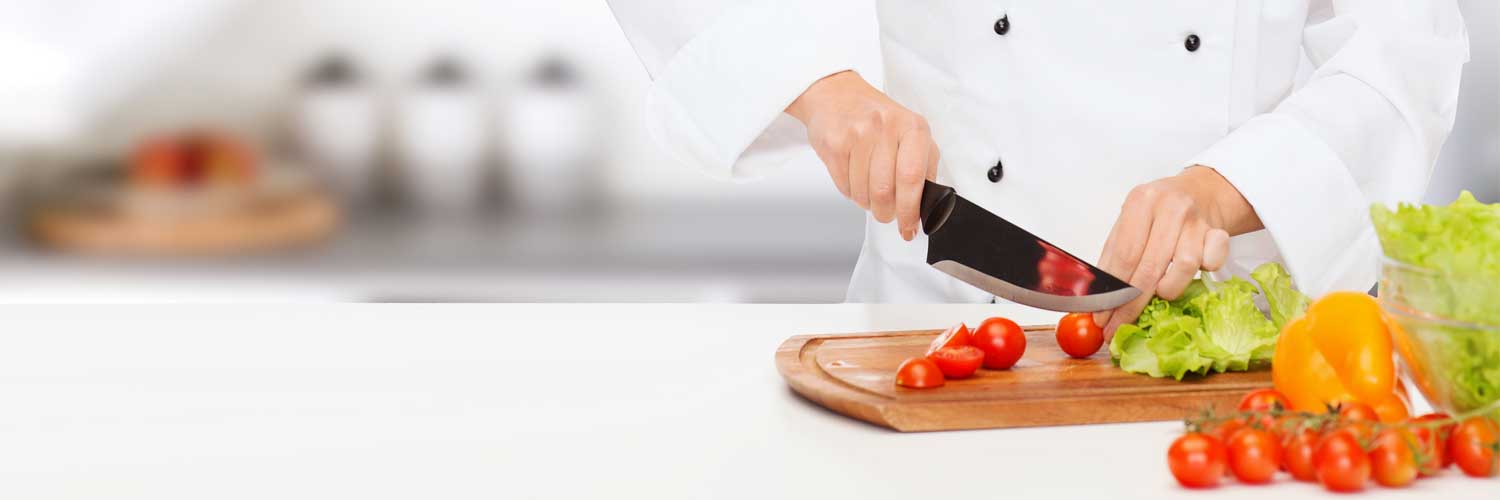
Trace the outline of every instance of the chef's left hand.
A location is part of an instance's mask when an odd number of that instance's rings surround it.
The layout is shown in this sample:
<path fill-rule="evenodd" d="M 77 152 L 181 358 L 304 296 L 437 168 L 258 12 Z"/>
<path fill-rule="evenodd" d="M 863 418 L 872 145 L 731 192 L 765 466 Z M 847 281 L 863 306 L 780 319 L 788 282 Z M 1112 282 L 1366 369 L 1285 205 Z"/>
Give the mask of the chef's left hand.
<path fill-rule="evenodd" d="M 1095 314 L 1096 323 L 1103 326 L 1108 339 L 1121 324 L 1134 321 L 1152 297 L 1158 295 L 1169 300 L 1177 298 L 1201 269 L 1212 271 L 1219 269 L 1227 257 L 1229 236 L 1250 232 L 1263 227 L 1252 206 L 1229 182 L 1210 167 L 1196 165 L 1183 170 L 1180 174 L 1137 186 L 1127 195 L 1120 214 L 1105 243 L 1100 261 L 1101 269 L 1128 282 L 1142 292 L 1139 297 L 1116 309 Z"/>

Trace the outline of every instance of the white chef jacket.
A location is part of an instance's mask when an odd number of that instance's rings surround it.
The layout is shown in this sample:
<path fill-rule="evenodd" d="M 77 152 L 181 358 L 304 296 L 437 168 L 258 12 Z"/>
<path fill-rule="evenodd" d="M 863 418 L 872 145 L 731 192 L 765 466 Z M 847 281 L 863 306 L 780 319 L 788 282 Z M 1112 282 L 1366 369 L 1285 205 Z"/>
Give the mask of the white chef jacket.
<path fill-rule="evenodd" d="M 1128 190 L 1196 163 L 1213 167 L 1246 197 L 1267 229 L 1232 239 L 1227 272 L 1241 274 L 1267 260 L 1284 262 L 1300 288 L 1314 296 L 1336 289 L 1368 290 L 1375 282 L 1379 249 L 1368 215 L 1369 204 L 1419 200 L 1454 118 L 1461 70 L 1469 55 L 1466 27 L 1454 0 L 1228 0 L 1107 2 L 1094 0 L 758 0 L 610 0 L 615 15 L 652 77 L 645 123 L 662 148 L 718 177 L 748 180 L 790 163 L 799 168 L 820 168 L 801 124 L 782 111 L 813 82 L 832 73 L 851 69 L 927 119 L 942 155 L 937 178 L 981 206 L 1084 258 L 1098 255 Z M 925 265 L 926 240 L 903 242 L 895 228 L 867 218 L 866 242 L 850 283 L 848 300 L 878 302 L 978 302 L 994 298 Z"/>

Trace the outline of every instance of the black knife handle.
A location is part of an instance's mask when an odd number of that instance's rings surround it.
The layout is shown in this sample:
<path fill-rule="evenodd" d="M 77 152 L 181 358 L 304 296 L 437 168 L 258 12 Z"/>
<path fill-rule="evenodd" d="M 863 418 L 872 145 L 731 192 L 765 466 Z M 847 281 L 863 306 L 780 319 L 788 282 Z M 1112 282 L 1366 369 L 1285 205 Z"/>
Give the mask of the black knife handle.
<path fill-rule="evenodd" d="M 956 203 L 957 197 L 956 192 L 953 188 L 930 181 L 925 181 L 920 204 L 920 213 L 924 233 L 929 235 L 940 229 L 950 216 Z"/>

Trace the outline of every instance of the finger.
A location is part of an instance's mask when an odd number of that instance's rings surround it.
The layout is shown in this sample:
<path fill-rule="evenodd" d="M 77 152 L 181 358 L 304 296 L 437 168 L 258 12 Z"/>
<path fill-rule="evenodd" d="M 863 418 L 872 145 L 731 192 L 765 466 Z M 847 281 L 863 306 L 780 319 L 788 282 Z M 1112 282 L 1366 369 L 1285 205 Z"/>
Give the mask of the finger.
<path fill-rule="evenodd" d="M 1142 253 L 1151 228 L 1151 213 L 1148 198 L 1140 188 L 1131 191 L 1122 207 L 1120 216 L 1115 222 L 1106 240 L 1099 264 L 1100 269 L 1124 281 L 1129 282 Z M 1095 314 L 1096 325 L 1105 325 L 1113 315 L 1113 311 L 1104 311 Z"/>
<path fill-rule="evenodd" d="M 876 220 L 881 223 L 890 223 L 894 218 L 896 198 L 895 185 L 895 174 L 898 150 L 898 142 L 900 138 L 893 133 L 886 133 L 876 144 L 872 154 L 869 172 L 870 211 Z"/>
<path fill-rule="evenodd" d="M 927 168 L 925 176 L 926 180 L 936 181 L 936 176 L 941 158 L 941 152 L 933 140 L 929 132 L 927 137 L 930 148 L 929 159 L 927 163 Z"/>
<path fill-rule="evenodd" d="M 1174 300 L 1178 298 L 1197 274 L 1201 266 L 1204 243 L 1207 227 L 1201 223 L 1191 223 L 1183 230 L 1172 259 L 1164 275 L 1156 287 L 1156 295 L 1168 300 Z"/>
<path fill-rule="evenodd" d="M 1175 252 L 1189 205 L 1183 202 L 1173 201 L 1162 201 L 1152 214 L 1150 233 L 1146 245 L 1129 279 L 1129 283 L 1141 291 L 1140 296 L 1111 313 L 1105 330 L 1110 333 L 1121 324 L 1134 321 L 1156 293 L 1156 286 L 1162 278 Z"/>
<path fill-rule="evenodd" d="M 1226 263 L 1229 250 L 1229 236 L 1225 230 L 1216 228 L 1208 231 L 1204 239 L 1203 256 L 1201 264 L 1202 268 L 1209 271 L 1217 271 Z"/>
<path fill-rule="evenodd" d="M 862 209 L 869 210 L 869 172 L 871 158 L 873 154 L 876 140 L 862 140 L 856 144 L 851 152 L 849 166 L 849 178 L 850 198 Z"/>
<path fill-rule="evenodd" d="M 1141 312 L 1150 301 L 1154 295 L 1143 290 L 1142 293 L 1128 303 L 1117 308 L 1111 312 L 1109 319 L 1104 325 L 1104 331 L 1106 340 L 1112 339 L 1115 332 L 1120 326 L 1126 323 L 1135 321 Z"/>
<path fill-rule="evenodd" d="M 904 240 L 909 241 L 913 239 L 919 223 L 921 194 L 924 186 L 923 181 L 929 168 L 928 161 L 933 158 L 932 145 L 924 133 L 918 130 L 912 130 L 903 135 L 898 145 L 895 173 L 896 193 L 895 214 L 899 230 Z"/>

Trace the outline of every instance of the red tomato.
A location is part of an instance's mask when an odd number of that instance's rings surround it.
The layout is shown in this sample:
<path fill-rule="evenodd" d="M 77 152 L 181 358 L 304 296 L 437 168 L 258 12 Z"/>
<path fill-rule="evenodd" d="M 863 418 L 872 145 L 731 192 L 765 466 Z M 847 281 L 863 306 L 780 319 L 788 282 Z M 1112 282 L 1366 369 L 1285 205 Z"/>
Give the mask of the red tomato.
<path fill-rule="evenodd" d="M 1291 406 L 1289 399 L 1277 390 L 1268 388 L 1253 391 L 1245 395 L 1239 402 L 1237 409 L 1242 412 L 1257 411 L 1289 410 Z"/>
<path fill-rule="evenodd" d="M 945 382 L 943 374 L 937 364 L 926 358 L 918 357 L 905 360 L 899 367 L 896 374 L 895 383 L 900 386 L 912 388 L 930 388 L 941 387 Z"/>
<path fill-rule="evenodd" d="M 1370 442 L 1374 437 L 1374 428 L 1375 422 L 1359 420 L 1360 421 L 1350 421 L 1342 423 L 1329 432 L 1330 435 L 1335 434 L 1346 434 L 1355 439 L 1356 442 L 1362 445 Z"/>
<path fill-rule="evenodd" d="M 1334 433 L 1324 438 L 1318 446 L 1314 455 L 1314 461 L 1317 479 L 1330 491 L 1349 492 L 1362 490 L 1370 475 L 1371 466 L 1369 457 L 1361 448 L 1359 444 L 1351 435 L 1343 433 Z"/>
<path fill-rule="evenodd" d="M 971 332 L 971 344 L 984 352 L 985 358 L 983 364 L 984 368 L 1001 370 L 1008 369 L 1016 363 L 1022 356 L 1026 347 L 1026 339 L 1023 331 L 1018 325 L 1009 319 L 998 317 L 994 317 L 985 320 L 976 329 Z"/>
<path fill-rule="evenodd" d="M 1102 328 L 1095 324 L 1092 313 L 1073 313 L 1064 316 L 1057 325 L 1056 332 L 1056 339 L 1060 348 L 1068 355 L 1075 358 L 1087 358 L 1099 350 L 1103 343 L 1103 333 Z"/>
<path fill-rule="evenodd" d="M 1386 487 L 1404 487 L 1415 481 L 1418 471 L 1414 450 L 1419 446 L 1417 439 L 1410 431 L 1400 428 L 1391 428 L 1382 431 L 1376 436 L 1369 455 L 1373 477 L 1376 483 Z"/>
<path fill-rule="evenodd" d="M 931 356 L 939 350 L 945 347 L 957 347 L 970 345 L 971 333 L 964 323 L 960 323 L 949 328 L 932 341 L 926 355 Z"/>
<path fill-rule="evenodd" d="M 1229 467 L 1240 482 L 1252 484 L 1260 484 L 1269 482 L 1279 468 L 1282 455 L 1281 445 L 1273 434 L 1266 430 L 1250 428 L 1245 428 L 1236 432 L 1228 441 Z"/>
<path fill-rule="evenodd" d="M 1247 427 L 1245 421 L 1240 419 L 1233 419 L 1222 422 L 1206 431 L 1222 442 L 1227 443 L 1234 434 Z"/>
<path fill-rule="evenodd" d="M 1500 452 L 1500 431 L 1494 422 L 1486 418 L 1477 416 L 1468 418 L 1458 425 L 1449 439 L 1449 451 L 1454 461 L 1464 473 L 1472 477 L 1490 477 L 1497 474 L 1497 456 Z"/>
<path fill-rule="evenodd" d="M 1453 429 L 1457 425 L 1451 423 L 1435 427 L 1425 427 L 1423 423 L 1447 421 L 1451 417 L 1441 413 L 1432 413 L 1409 420 L 1411 433 L 1419 440 L 1422 459 L 1419 464 L 1419 471 L 1422 476 L 1429 476 L 1434 475 L 1452 463 L 1452 457 L 1447 452 L 1449 439 Z"/>
<path fill-rule="evenodd" d="M 1296 480 L 1309 482 L 1313 482 L 1317 480 L 1314 458 L 1314 453 L 1320 436 L 1312 430 L 1304 429 L 1289 436 L 1283 445 L 1283 463 L 1286 469 Z"/>
<path fill-rule="evenodd" d="M 980 367 L 984 359 L 984 353 L 978 348 L 968 345 L 953 347 L 945 347 L 928 356 L 937 366 L 946 378 L 955 379 L 961 379 L 973 375 Z"/>
<path fill-rule="evenodd" d="M 174 185 L 181 181 L 186 168 L 187 158 L 182 144 L 171 137 L 163 136 L 148 139 L 138 144 L 132 155 L 129 170 L 130 181 L 134 184 L 142 186 L 165 187 Z"/>
<path fill-rule="evenodd" d="M 1181 485 L 1191 488 L 1206 488 L 1216 486 L 1225 474 L 1228 451 L 1222 442 L 1211 436 L 1195 432 L 1183 435 L 1174 441 L 1168 450 L 1168 463 L 1170 471 Z"/>
<path fill-rule="evenodd" d="M 1366 421 L 1373 422 L 1380 421 L 1377 412 L 1370 406 L 1366 404 L 1357 402 L 1344 402 L 1339 405 L 1338 415 L 1340 420 L 1347 421 Z"/>

